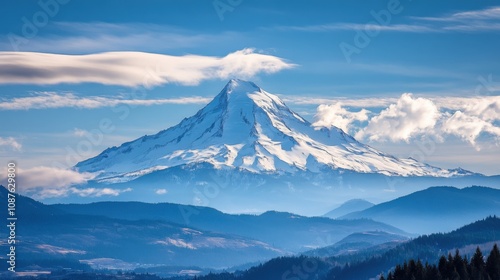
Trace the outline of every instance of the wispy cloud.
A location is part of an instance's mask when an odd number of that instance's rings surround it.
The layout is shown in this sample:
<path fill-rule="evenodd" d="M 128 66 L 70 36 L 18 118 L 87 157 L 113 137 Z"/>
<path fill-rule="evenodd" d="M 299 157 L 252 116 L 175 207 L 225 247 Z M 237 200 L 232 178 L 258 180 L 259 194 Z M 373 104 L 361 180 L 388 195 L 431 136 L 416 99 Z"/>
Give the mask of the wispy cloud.
<path fill-rule="evenodd" d="M 484 32 L 500 30 L 500 7 L 491 7 L 485 9 L 459 12 L 448 15 L 444 15 L 435 17 L 410 17 L 411 22 L 404 24 L 377 24 L 373 22 L 367 23 L 355 23 L 341 22 L 316 25 L 296 26 L 282 26 L 274 27 L 273 30 L 286 31 L 319 32 L 338 31 L 351 31 L 376 32 L 380 31 L 389 32 L 422 33 L 431 33 L 448 32 L 452 31 L 457 32 L 465 32 L 482 31 Z"/>
<path fill-rule="evenodd" d="M 143 51 L 162 52 L 174 50 L 184 50 L 198 47 L 202 45 L 218 44 L 231 40 L 243 40 L 243 34 L 229 31 L 215 34 L 203 33 L 197 33 L 192 31 L 171 26 L 146 23 L 122 23 L 118 24 L 103 22 L 55 22 L 44 29 L 44 36 L 37 36 L 26 41 L 10 40 L 9 36 L 0 39 L 0 50 L 29 51 L 59 53 L 90 53 L 114 51 Z"/>
<path fill-rule="evenodd" d="M 132 191 L 131 188 L 124 189 L 106 188 L 87 188 L 65 187 L 61 187 L 57 188 L 51 187 L 37 187 L 39 188 L 32 189 L 27 192 L 33 198 L 42 200 L 44 199 L 58 197 L 66 197 L 70 195 L 77 195 L 81 197 L 91 197 L 114 196 L 118 196 L 123 193 Z"/>
<path fill-rule="evenodd" d="M 490 7 L 485 9 L 479 10 L 475 10 L 462 12 L 458 12 L 438 17 L 412 17 L 413 19 L 417 19 L 429 21 L 449 21 L 447 22 L 456 21 L 479 20 L 500 19 L 500 7 Z"/>
<path fill-rule="evenodd" d="M 22 147 L 22 146 L 15 138 L 11 137 L 5 137 L 7 138 L 0 137 L 0 147 L 7 147 L 15 151 L 20 151 Z"/>
<path fill-rule="evenodd" d="M 292 104 L 305 105 L 312 105 L 335 104 L 341 101 L 342 106 L 354 108 L 378 108 L 387 106 L 397 101 L 398 98 L 386 98 L 380 97 L 358 98 L 336 97 L 333 98 L 317 96 L 280 96 L 284 102 Z"/>
<path fill-rule="evenodd" d="M 13 99 L 0 99 L 0 110 L 18 110 L 41 109 L 51 109 L 68 107 L 75 108 L 92 109 L 104 107 L 111 107 L 123 104 L 137 106 L 146 106 L 168 104 L 204 104 L 209 102 L 212 98 L 198 97 L 197 96 L 191 97 L 174 98 L 158 99 L 126 99 L 121 96 L 110 97 L 94 96 L 81 97 L 71 93 L 37 92 L 32 96 L 12 98 Z"/>
<path fill-rule="evenodd" d="M 23 193 L 30 194 L 33 198 L 42 199 L 54 197 L 64 197 L 70 195 L 75 195 L 83 197 L 119 196 L 121 193 L 133 191 L 131 188 L 124 189 L 104 188 L 92 188 L 78 187 L 76 185 L 85 183 L 95 177 L 96 174 L 88 173 L 81 173 L 73 170 L 54 167 L 40 166 L 24 169 L 18 169 L 19 180 L 19 191 Z M 1 178 L 0 182 L 5 182 L 7 178 Z"/>
<path fill-rule="evenodd" d="M 80 129 L 79 128 L 75 128 L 72 133 L 74 136 L 79 137 L 83 137 L 88 135 L 90 133 L 86 130 Z"/>
<path fill-rule="evenodd" d="M 257 53 L 252 49 L 248 48 L 234 52 L 222 57 L 192 55 L 176 56 L 139 52 L 112 52 L 84 55 L 67 55 L 43 53 L 21 52 L 0 52 L 0 84 L 37 84 L 82 83 L 86 82 L 133 87 L 140 86 L 150 87 L 170 83 L 176 83 L 186 85 L 196 85 L 202 81 L 214 79 L 227 79 L 231 77 L 249 78 L 261 73 L 273 73 L 296 66 L 287 62 L 283 59 L 275 56 Z"/>
<path fill-rule="evenodd" d="M 486 31 L 499 31 L 500 29 L 500 23 L 482 22 L 477 22 L 473 24 L 461 24 L 443 27 L 443 30 L 450 31 L 461 31 L 465 32 Z"/>
<path fill-rule="evenodd" d="M 71 193 L 84 197 L 91 197 L 112 196 L 117 196 L 121 194 L 121 193 L 133 191 L 132 190 L 131 188 L 122 189 L 124 190 L 109 188 L 84 188 L 80 189 L 76 188 L 73 187 L 68 189 L 69 193 Z"/>
<path fill-rule="evenodd" d="M 81 173 L 68 169 L 43 166 L 36 167 L 18 170 L 21 190 L 26 190 L 39 187 L 61 188 L 65 188 L 75 184 L 79 184 L 84 183 L 96 176 L 90 173 Z"/>
<path fill-rule="evenodd" d="M 330 23 L 328 24 L 317 25 L 299 26 L 280 26 L 273 28 L 281 31 L 294 31 L 315 32 L 338 31 L 372 31 L 376 32 L 378 31 L 401 32 L 423 33 L 425 32 L 440 32 L 428 26 L 421 25 L 407 24 L 381 25 L 370 23 L 365 24 L 357 23 Z"/>
<path fill-rule="evenodd" d="M 45 252 L 51 254 L 59 254 L 63 255 L 72 254 L 80 254 L 82 255 L 87 253 L 87 252 L 82 250 L 70 249 L 62 247 L 54 246 L 47 244 L 41 244 L 36 246 L 37 248 L 41 249 Z"/>
<path fill-rule="evenodd" d="M 416 20 L 423 22 L 434 23 L 434 28 L 444 31 L 469 32 L 478 31 L 496 31 L 500 30 L 500 7 L 491 7 L 484 9 L 453 13 L 453 14 L 436 17 L 411 17 Z"/>

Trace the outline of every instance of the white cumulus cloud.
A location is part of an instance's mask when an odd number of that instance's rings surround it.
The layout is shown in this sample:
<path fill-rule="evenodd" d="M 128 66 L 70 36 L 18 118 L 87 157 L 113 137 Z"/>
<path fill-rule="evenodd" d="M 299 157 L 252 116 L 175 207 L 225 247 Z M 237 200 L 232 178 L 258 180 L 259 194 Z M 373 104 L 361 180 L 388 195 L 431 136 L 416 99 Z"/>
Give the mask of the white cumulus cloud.
<path fill-rule="evenodd" d="M 168 190 L 164 189 L 158 189 L 154 192 L 159 195 L 167 194 L 168 192 Z"/>
<path fill-rule="evenodd" d="M 177 83 L 185 85 L 195 85 L 205 80 L 216 79 L 227 79 L 231 77 L 249 78 L 260 73 L 272 73 L 295 66 L 276 56 L 256 53 L 254 49 L 247 48 L 229 54 L 223 57 L 192 55 L 177 56 L 140 52 L 110 52 L 82 55 L 69 55 L 29 52 L 0 52 L 0 84 L 38 84 L 81 83 L 86 82 L 133 87 L 140 86 L 150 87 L 170 83 Z"/>
<path fill-rule="evenodd" d="M 330 127 L 335 126 L 341 129 L 346 132 L 349 132 L 351 128 L 353 123 L 357 121 L 363 122 L 368 120 L 369 110 L 363 109 L 357 112 L 351 112 L 344 108 L 341 102 L 336 103 L 331 105 L 322 105 L 318 106 L 317 111 L 315 118 L 314 126 L 323 127 Z"/>
<path fill-rule="evenodd" d="M 455 136 L 479 150 L 482 145 L 493 139 L 496 146 L 500 141 L 500 128 L 497 124 L 500 120 L 500 96 L 441 97 L 424 98 L 420 97 L 416 98 L 412 94 L 406 93 L 388 105 L 380 106 L 391 99 L 383 99 L 378 105 L 383 108 L 378 114 L 367 111 L 352 112 L 338 103 L 331 105 L 320 105 L 317 110 L 316 120 L 314 124 L 324 126 L 333 125 L 349 131 L 358 131 L 355 135 L 357 139 L 361 141 L 368 140 L 374 142 L 382 142 L 386 141 L 397 142 L 403 141 L 408 142 L 418 137 L 431 136 L 438 140 L 442 140 L 448 136 Z M 341 104 L 355 104 L 356 100 L 344 99 Z M 364 122 L 366 116 L 372 116 L 368 122 Z"/>
<path fill-rule="evenodd" d="M 472 145 L 479 150 L 480 146 L 477 145 L 476 141 L 482 133 L 489 134 L 496 138 L 498 142 L 500 138 L 500 127 L 498 127 L 484 119 L 481 119 L 480 117 L 468 115 L 460 111 L 456 111 L 453 115 L 449 116 L 447 113 L 447 118 L 443 122 L 442 128 L 443 132 L 457 136 L 468 142 Z M 489 115 L 485 117 L 487 120 L 490 116 Z"/>
<path fill-rule="evenodd" d="M 396 104 L 392 104 L 370 120 L 367 126 L 361 130 L 355 135 L 359 139 L 368 139 L 372 141 L 383 141 L 387 140 L 394 141 L 404 141 L 408 142 L 410 138 L 416 135 L 423 134 L 431 132 L 439 119 L 440 115 L 439 109 L 431 100 L 423 98 L 414 98 L 410 93 L 405 93 L 400 98 Z"/>
<path fill-rule="evenodd" d="M 495 96 L 488 98 L 482 98 L 472 103 L 467 103 L 464 107 L 466 113 L 475 116 L 477 116 L 484 120 L 489 121 L 496 121 L 500 120 L 500 96 Z"/>

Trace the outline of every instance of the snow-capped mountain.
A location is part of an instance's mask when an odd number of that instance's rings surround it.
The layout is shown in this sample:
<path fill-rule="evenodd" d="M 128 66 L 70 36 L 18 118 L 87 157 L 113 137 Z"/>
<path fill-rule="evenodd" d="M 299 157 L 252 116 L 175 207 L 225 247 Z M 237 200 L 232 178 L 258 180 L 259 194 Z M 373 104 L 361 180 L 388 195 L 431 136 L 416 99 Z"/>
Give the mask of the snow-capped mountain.
<path fill-rule="evenodd" d="M 81 172 L 99 172 L 98 181 L 111 183 L 128 181 L 156 171 L 182 165 L 202 163 L 209 164 L 217 169 L 233 169 L 244 170 L 254 173 L 294 173 L 302 171 L 315 172 L 323 172 L 348 170 L 363 173 L 378 173 L 391 176 L 424 176 L 447 177 L 468 173 L 457 170 L 446 170 L 424 164 L 412 159 L 400 159 L 384 153 L 357 141 L 352 137 L 335 127 L 330 129 L 316 127 L 288 108 L 277 96 L 267 92 L 251 82 L 232 79 L 212 101 L 195 115 L 185 119 L 177 125 L 153 135 L 145 136 L 119 146 L 107 149 L 96 157 L 77 163 L 76 168 Z"/>

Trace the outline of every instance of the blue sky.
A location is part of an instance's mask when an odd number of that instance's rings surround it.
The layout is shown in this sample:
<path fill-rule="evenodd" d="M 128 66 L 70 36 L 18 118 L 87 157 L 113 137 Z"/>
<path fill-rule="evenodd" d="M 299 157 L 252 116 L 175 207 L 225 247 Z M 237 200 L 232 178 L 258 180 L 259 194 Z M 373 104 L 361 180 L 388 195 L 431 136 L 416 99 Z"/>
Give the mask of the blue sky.
<path fill-rule="evenodd" d="M 495 1 L 441 1 L 431 4 L 421 1 L 258 1 L 240 0 L 198 1 L 113 1 L 41 0 L 37 1 L 12 1 L 0 11 L 0 162 L 3 166 L 10 160 L 16 160 L 20 168 L 40 177 L 58 174 L 63 178 L 69 174 L 53 168 L 69 167 L 112 146 L 167 128 L 192 115 L 220 91 L 230 78 L 241 78 L 254 81 L 266 91 L 277 94 L 294 110 L 318 125 L 336 125 L 346 130 L 362 142 L 401 157 L 412 157 L 437 166 L 448 168 L 460 167 L 489 175 L 500 174 L 500 67 L 500 5 Z"/>

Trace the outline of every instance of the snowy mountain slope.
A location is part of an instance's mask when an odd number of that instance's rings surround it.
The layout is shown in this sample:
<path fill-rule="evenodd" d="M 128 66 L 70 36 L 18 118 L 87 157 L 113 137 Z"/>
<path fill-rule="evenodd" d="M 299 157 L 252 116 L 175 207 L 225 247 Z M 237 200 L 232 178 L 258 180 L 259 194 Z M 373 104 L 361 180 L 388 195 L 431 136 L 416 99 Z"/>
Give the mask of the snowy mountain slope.
<path fill-rule="evenodd" d="M 125 182 L 156 171 L 187 164 L 200 163 L 209 163 L 215 168 L 231 168 L 247 170 L 256 173 L 293 173 L 301 171 L 326 172 L 333 170 L 347 170 L 364 173 L 377 173 L 393 176 L 424 176 L 447 177 L 468 174 L 459 170 L 446 170 L 424 164 L 412 159 L 398 159 L 361 143 L 337 128 L 328 129 L 315 127 L 287 107 L 278 97 L 263 90 L 253 83 L 240 80 L 231 80 L 219 94 L 205 107 L 193 116 L 185 119 L 177 125 L 153 135 L 145 136 L 119 146 L 107 149 L 96 157 L 77 163 L 76 168 L 82 172 L 98 172 L 98 181 L 112 183 Z"/>

